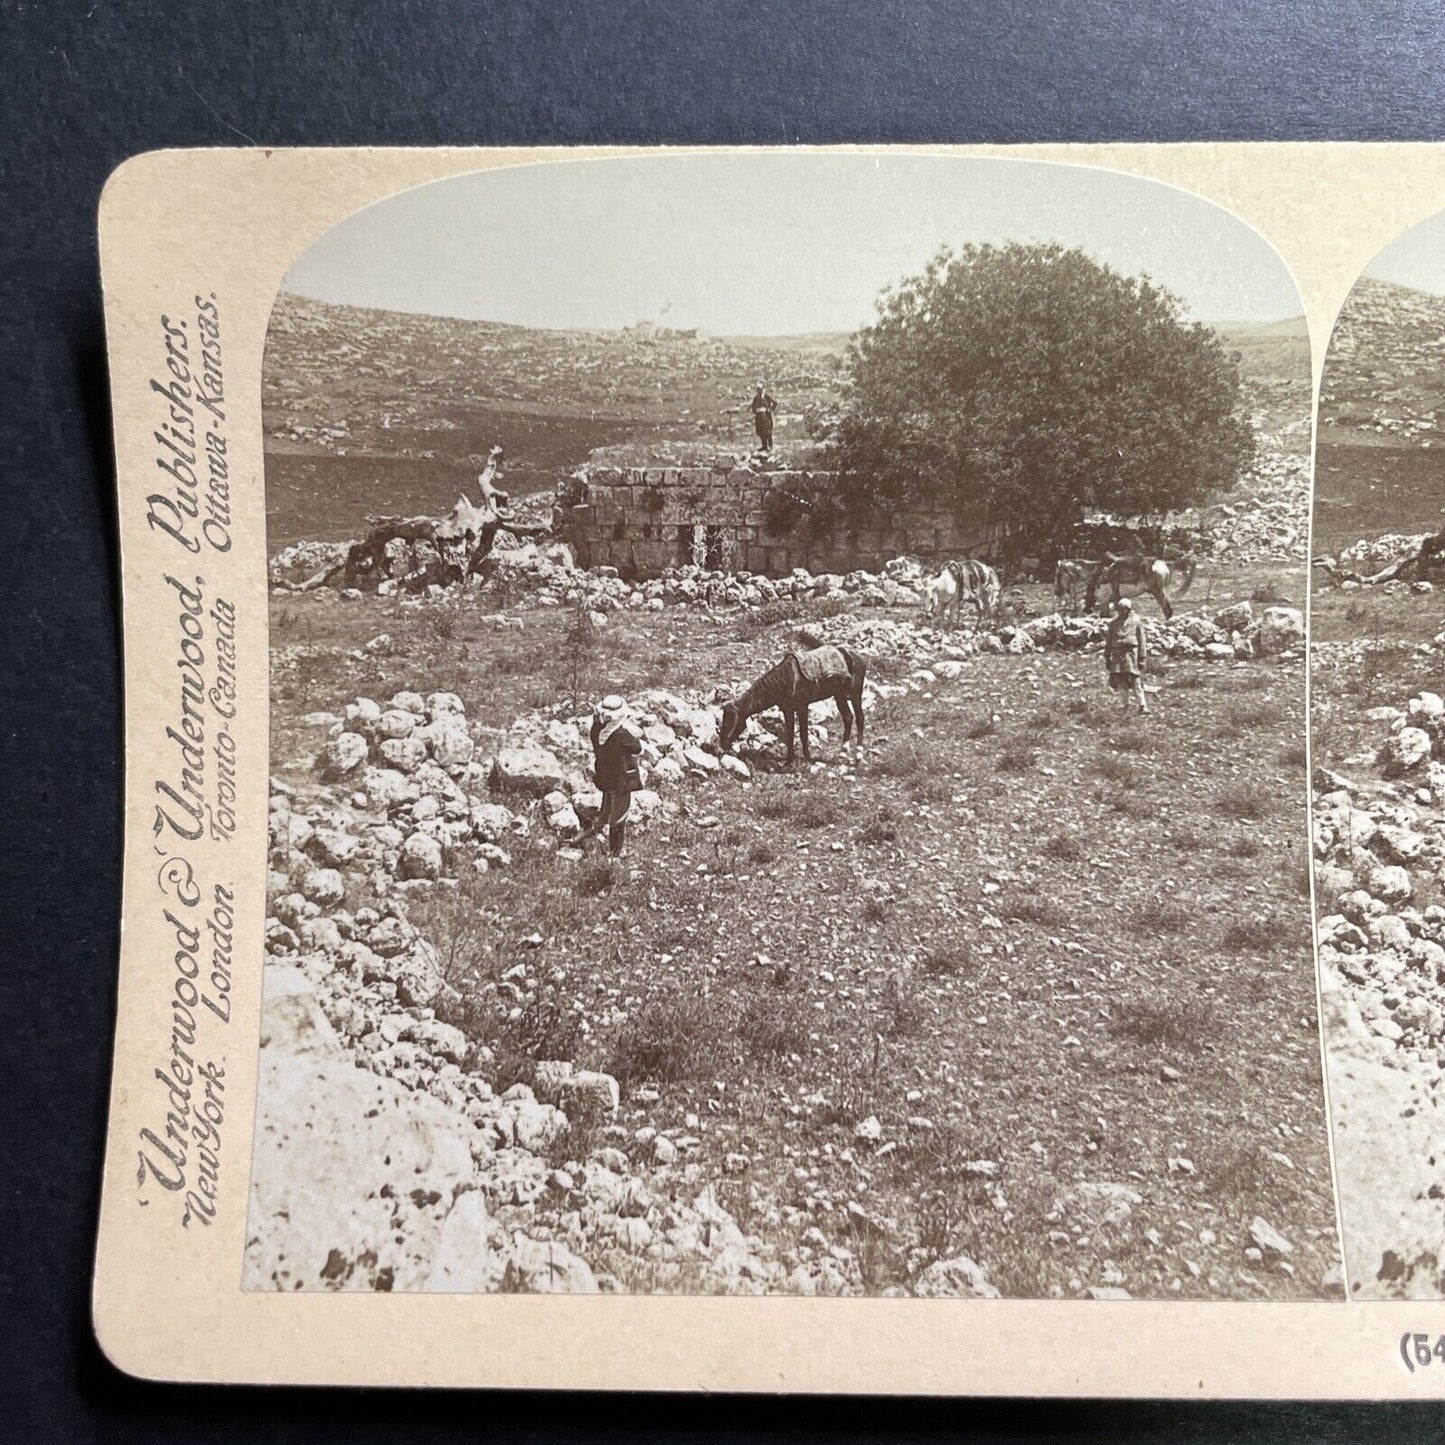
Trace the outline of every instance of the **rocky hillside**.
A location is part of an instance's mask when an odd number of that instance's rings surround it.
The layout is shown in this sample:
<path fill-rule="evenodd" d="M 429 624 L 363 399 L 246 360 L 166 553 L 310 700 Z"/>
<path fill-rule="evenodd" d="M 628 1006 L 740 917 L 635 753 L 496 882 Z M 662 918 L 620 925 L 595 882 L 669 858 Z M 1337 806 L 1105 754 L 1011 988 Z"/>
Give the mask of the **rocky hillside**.
<path fill-rule="evenodd" d="M 552 330 L 336 305 L 283 292 L 272 315 L 262 384 L 267 451 L 274 456 L 402 460 L 475 470 L 494 442 L 507 448 L 511 481 L 521 491 L 550 484 L 599 446 L 665 438 L 744 446 L 754 434 L 745 407 L 756 379 L 767 378 L 782 405 L 778 436 L 800 435 L 803 409 L 834 399 L 845 336 L 824 335 L 789 338 L 713 338 L 647 325 L 616 331 Z"/>
<path fill-rule="evenodd" d="M 1445 1291 L 1439 1199 L 1445 1194 L 1445 1161 L 1438 1150 L 1445 1113 L 1440 1070 L 1445 1061 L 1445 908 L 1438 903 L 1440 865 L 1445 856 L 1445 763 L 1445 701 L 1428 689 L 1392 705 L 1370 707 L 1351 729 L 1349 737 L 1369 739 L 1366 746 L 1339 758 L 1340 770 L 1317 768 L 1314 816 L 1320 976 L 1325 1015 L 1346 1253 L 1357 1298 L 1439 1298 Z M 1369 644 L 1320 644 L 1316 665 L 1327 675 L 1315 722 L 1327 743 L 1344 730 L 1334 715 L 1349 699 L 1332 684 L 1340 670 L 1356 672 L 1368 662 Z"/>
<path fill-rule="evenodd" d="M 1322 439 L 1341 444 L 1439 445 L 1440 410 L 1445 404 L 1445 297 L 1365 277 L 1351 290 L 1331 339 L 1322 386 L 1320 419 Z"/>
<path fill-rule="evenodd" d="M 776 443 L 787 453 L 807 447 L 805 415 L 838 401 L 846 335 L 715 338 L 646 325 L 614 332 L 549 330 L 343 306 L 282 293 L 272 315 L 263 381 L 269 531 L 272 549 L 297 540 L 355 535 L 366 512 L 444 512 L 496 442 L 506 448 L 508 485 L 518 494 L 550 489 L 557 478 L 595 456 L 610 464 L 686 461 L 752 445 L 753 431 L 745 407 L 755 379 L 766 378 L 781 404 Z M 1267 492 L 1292 483 L 1308 447 L 1309 345 L 1302 319 L 1267 325 L 1225 325 L 1220 332 L 1241 357 L 1251 415 L 1263 440 L 1257 477 Z"/>

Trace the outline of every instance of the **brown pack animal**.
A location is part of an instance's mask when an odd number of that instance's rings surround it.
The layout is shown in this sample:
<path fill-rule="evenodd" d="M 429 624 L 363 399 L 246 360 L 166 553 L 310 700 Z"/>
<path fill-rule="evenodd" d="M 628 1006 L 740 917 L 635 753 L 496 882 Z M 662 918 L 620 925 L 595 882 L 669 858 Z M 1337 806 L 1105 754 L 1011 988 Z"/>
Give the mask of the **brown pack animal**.
<path fill-rule="evenodd" d="M 1106 591 L 1111 607 L 1123 596 L 1150 595 L 1157 601 L 1166 620 L 1171 617 L 1173 610 L 1168 593 L 1172 590 L 1178 596 L 1184 595 L 1192 583 L 1196 571 L 1193 557 L 1184 557 L 1172 561 L 1157 557 L 1134 555 L 1106 558 L 1090 579 L 1086 600 L 1086 609 L 1094 612 L 1099 591 Z"/>
<path fill-rule="evenodd" d="M 786 763 L 794 763 L 794 727 L 800 732 L 804 762 L 811 763 L 807 711 L 812 704 L 831 698 L 836 702 L 843 724 L 843 743 L 848 745 L 856 721 L 856 749 L 862 742 L 864 733 L 863 692 L 866 670 L 864 660 L 848 649 L 823 645 L 803 652 L 791 652 L 723 709 L 719 741 L 723 752 L 731 750 L 749 718 L 775 707 L 781 710 L 785 725 Z"/>

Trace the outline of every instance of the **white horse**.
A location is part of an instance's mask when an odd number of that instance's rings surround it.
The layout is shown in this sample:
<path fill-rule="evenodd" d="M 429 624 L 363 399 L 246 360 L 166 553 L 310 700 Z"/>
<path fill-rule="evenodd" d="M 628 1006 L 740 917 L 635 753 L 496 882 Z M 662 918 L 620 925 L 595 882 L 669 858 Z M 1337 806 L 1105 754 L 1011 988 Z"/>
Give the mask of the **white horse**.
<path fill-rule="evenodd" d="M 976 607 L 975 627 L 979 626 L 984 618 L 997 614 L 1002 593 L 999 576 L 991 566 L 973 559 L 951 560 L 926 589 L 925 614 L 930 619 L 936 618 L 941 626 L 947 625 L 951 614 L 953 625 L 957 625 L 962 604 L 966 599 Z"/>

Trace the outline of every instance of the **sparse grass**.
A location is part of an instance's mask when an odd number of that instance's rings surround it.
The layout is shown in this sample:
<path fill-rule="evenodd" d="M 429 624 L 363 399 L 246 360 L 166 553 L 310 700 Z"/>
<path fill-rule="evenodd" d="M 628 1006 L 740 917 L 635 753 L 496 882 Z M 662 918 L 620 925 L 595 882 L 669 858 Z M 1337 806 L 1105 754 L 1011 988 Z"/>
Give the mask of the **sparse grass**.
<path fill-rule="evenodd" d="M 1304 741 L 1300 740 L 1289 744 L 1282 749 L 1278 755 L 1280 764 L 1287 768 L 1302 768 L 1306 766 L 1308 761 L 1307 748 Z"/>
<path fill-rule="evenodd" d="M 1146 1047 L 1195 1049 L 1206 1041 L 1214 1019 L 1213 1009 L 1203 1000 L 1159 994 L 1122 999 L 1116 1006 L 1112 1024 L 1116 1032 Z"/>
<path fill-rule="evenodd" d="M 921 1029 L 926 1015 L 911 969 L 898 969 L 889 975 L 885 996 L 886 1021 L 885 1030 L 890 1038 L 905 1038 L 917 1035 Z"/>
<path fill-rule="evenodd" d="M 811 830 L 832 826 L 841 820 L 838 805 L 833 798 L 821 793 L 807 791 L 796 795 L 790 807 L 788 815 L 796 826 Z"/>
<path fill-rule="evenodd" d="M 870 924 L 877 924 L 883 922 L 889 915 L 889 909 L 886 903 L 876 896 L 869 896 L 865 901 L 860 911 L 860 916 L 863 922 Z"/>
<path fill-rule="evenodd" d="M 439 606 L 429 614 L 428 625 L 433 637 L 439 641 L 450 642 L 455 639 L 457 632 L 457 610 L 455 604 Z"/>
<path fill-rule="evenodd" d="M 645 1082 L 669 1083 L 707 1076 L 715 1072 L 722 1055 L 722 1034 L 725 1027 L 712 1001 L 698 993 L 680 990 L 650 998 L 622 1027 L 615 1040 L 607 1068 L 622 1085 Z"/>
<path fill-rule="evenodd" d="M 1102 753 L 1095 756 L 1090 765 L 1090 770 L 1099 777 L 1120 787 L 1134 787 L 1138 785 L 1141 775 L 1136 765 L 1126 759 L 1113 754 Z"/>
<path fill-rule="evenodd" d="M 1250 703 L 1234 703 L 1226 709 L 1222 731 L 1228 733 L 1250 730 L 1265 726 L 1276 727 L 1284 718 L 1284 711 L 1280 704 L 1270 701 L 1258 701 Z"/>
<path fill-rule="evenodd" d="M 995 765 L 999 771 L 1009 774 L 1022 774 L 1032 771 L 1038 762 L 1039 750 L 1033 746 L 1026 736 L 1016 735 L 1007 739 L 1000 747 L 995 758 Z"/>
<path fill-rule="evenodd" d="M 1159 935 L 1174 935 L 1186 930 L 1193 918 L 1193 913 L 1172 898 L 1157 896 L 1150 899 L 1136 911 L 1132 925 L 1137 932 Z"/>
<path fill-rule="evenodd" d="M 1045 842 L 1042 850 L 1046 856 L 1064 862 L 1078 862 L 1084 857 L 1084 849 L 1074 834 L 1052 834 Z"/>
<path fill-rule="evenodd" d="M 747 1001 L 738 1017 L 736 1032 L 745 1058 L 775 1058 L 808 1052 L 810 1045 L 810 1024 L 806 1002 L 796 994 L 789 993 L 756 994 Z"/>
<path fill-rule="evenodd" d="M 595 898 L 607 893 L 617 885 L 622 875 L 617 865 L 611 859 L 589 861 L 578 869 L 574 887 L 577 894 L 584 898 Z"/>
<path fill-rule="evenodd" d="M 937 764 L 937 748 L 931 746 L 922 738 L 908 737 L 887 748 L 870 766 L 870 772 L 875 776 L 900 779 L 911 779 L 930 775 Z"/>
<path fill-rule="evenodd" d="M 909 1153 L 909 1167 L 919 1177 L 947 1184 L 970 1184 L 979 1189 L 986 1176 L 972 1172 L 969 1167 L 985 1162 L 997 1162 L 1003 1150 L 997 1137 L 953 1120 L 942 1120 L 911 1143 Z"/>
<path fill-rule="evenodd" d="M 970 977 L 977 968 L 977 961 L 970 946 L 964 941 L 953 941 L 933 946 L 923 954 L 919 964 L 921 971 L 932 977 Z"/>
<path fill-rule="evenodd" d="M 998 733 L 998 723 L 995 717 L 990 713 L 985 713 L 972 720 L 964 729 L 964 736 L 972 741 L 978 741 Z"/>
<path fill-rule="evenodd" d="M 1145 822 L 1156 818 L 1158 812 L 1157 805 L 1149 799 L 1133 791 L 1124 791 L 1111 794 L 1107 800 L 1109 805 L 1115 812 L 1136 822 Z"/>
<path fill-rule="evenodd" d="M 747 861 L 751 864 L 757 866 L 766 866 L 776 861 L 776 854 L 768 843 L 760 839 L 755 841 L 750 845 L 747 855 Z"/>
<path fill-rule="evenodd" d="M 1068 912 L 1061 905 L 1049 898 L 1036 895 L 1011 894 L 1004 897 L 997 908 L 1003 918 L 1014 921 L 1032 923 L 1043 927 L 1056 929 L 1064 926 L 1069 920 Z"/>
<path fill-rule="evenodd" d="M 1151 735 L 1136 723 L 1121 727 L 1112 732 L 1107 740 L 1109 746 L 1122 753 L 1143 753 L 1151 747 Z"/>
<path fill-rule="evenodd" d="M 783 788 L 766 794 L 756 806 L 760 816 L 767 820 L 787 823 L 800 829 L 811 830 L 832 826 L 843 819 L 838 800 L 832 795 L 817 790 L 816 786 Z"/>
<path fill-rule="evenodd" d="M 1241 821 L 1257 821 L 1266 816 L 1268 805 L 1256 789 L 1242 783 L 1231 783 L 1215 794 L 1215 810 L 1226 817 Z"/>
<path fill-rule="evenodd" d="M 861 843 L 875 846 L 896 841 L 898 835 L 893 814 L 888 807 L 884 806 L 879 808 L 874 816 L 868 820 L 859 831 L 858 838 Z"/>
<path fill-rule="evenodd" d="M 909 781 L 906 790 L 909 797 L 914 803 L 937 803 L 945 801 L 950 797 L 952 790 L 948 782 L 941 777 L 919 777 Z"/>
<path fill-rule="evenodd" d="M 1254 835 L 1247 833 L 1241 833 L 1235 835 L 1230 841 L 1227 848 L 1229 855 L 1238 859 L 1251 859 L 1257 857 L 1262 850 L 1262 845 Z"/>
<path fill-rule="evenodd" d="M 1291 605 L 1291 599 L 1285 594 L 1281 592 L 1270 582 L 1265 582 L 1255 587 L 1250 596 L 1249 600 L 1254 604 L 1260 606 Z"/>
<path fill-rule="evenodd" d="M 1299 918 L 1292 920 L 1280 911 L 1262 916 L 1236 920 L 1228 925 L 1223 932 L 1222 945 L 1227 951 L 1265 954 L 1299 942 L 1302 935 Z"/>
<path fill-rule="evenodd" d="M 1221 1140 L 1219 1149 L 1211 1161 L 1205 1164 L 1205 1178 L 1208 1189 L 1227 1211 L 1243 1214 L 1257 1208 L 1268 1183 L 1269 1162 L 1262 1148 L 1256 1143 Z"/>

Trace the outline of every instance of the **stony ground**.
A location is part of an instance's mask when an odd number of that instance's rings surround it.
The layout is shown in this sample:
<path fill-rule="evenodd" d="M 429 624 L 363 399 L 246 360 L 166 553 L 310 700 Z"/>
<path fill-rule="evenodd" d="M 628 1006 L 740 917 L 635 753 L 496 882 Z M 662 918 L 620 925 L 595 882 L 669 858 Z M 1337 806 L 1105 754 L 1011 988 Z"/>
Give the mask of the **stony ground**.
<path fill-rule="evenodd" d="M 1341 1211 L 1350 1279 L 1357 1297 L 1438 1297 L 1445 1292 L 1445 1156 L 1439 1151 L 1445 1128 L 1445 898 L 1441 886 L 1445 854 L 1445 669 L 1440 593 L 1394 581 L 1380 587 L 1317 588 L 1312 609 L 1315 873 L 1326 1040 Z"/>
<path fill-rule="evenodd" d="M 1154 712 L 1143 722 L 1118 714 L 1088 632 L 993 655 L 915 627 L 916 613 L 834 597 L 794 598 L 750 608 L 641 605 L 610 613 L 595 643 L 577 645 L 577 609 L 485 593 L 444 605 L 277 595 L 273 600 L 273 902 L 268 1029 L 248 1284 L 284 1287 L 727 1289 L 1040 1296 L 1323 1297 L 1341 1290 L 1323 1108 L 1306 883 L 1303 676 L 1299 650 L 1243 661 L 1254 648 L 1201 619 L 1151 678 Z M 830 706 L 812 770 L 784 771 L 765 731 L 754 729 L 731 771 L 706 750 L 715 691 L 748 680 L 778 657 L 801 624 L 872 654 L 868 738 L 856 764 L 842 752 Z M 615 689 L 653 708 L 656 786 L 621 865 L 571 843 L 569 812 L 587 813 L 585 762 L 571 718 L 597 693 Z M 1197 583 L 1214 612 L 1252 594 L 1279 602 L 1298 570 L 1260 565 Z M 326 779 L 341 733 L 361 738 L 348 770 Z M 359 1224 L 338 1232 L 334 1217 L 360 1187 Z M 509 751 L 552 748 L 555 777 Z M 377 1156 L 405 1159 L 406 1183 L 375 1164 Z M 1044 611 L 1043 589 L 1030 589 L 1023 611 Z M 357 1111 L 377 1138 L 353 1138 Z"/>

